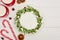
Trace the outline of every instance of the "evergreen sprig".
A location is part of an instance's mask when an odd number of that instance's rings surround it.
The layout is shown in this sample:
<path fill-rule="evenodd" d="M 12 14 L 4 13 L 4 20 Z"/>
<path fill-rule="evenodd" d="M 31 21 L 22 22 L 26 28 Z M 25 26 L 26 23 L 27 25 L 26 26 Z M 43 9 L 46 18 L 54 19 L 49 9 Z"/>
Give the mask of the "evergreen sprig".
<path fill-rule="evenodd" d="M 38 31 L 42 24 L 42 18 L 39 14 L 39 11 L 38 11 L 32 7 L 28 6 L 29 7 L 24 7 L 23 9 L 19 10 L 18 11 L 15 18 L 15 23 L 19 31 L 25 33 L 23 34 L 28 33 L 36 33 L 37 29 Z M 33 12 L 34 15 L 36 15 L 37 23 L 38 23 L 35 29 L 27 29 L 23 27 L 20 23 L 19 19 L 20 19 L 22 13 L 26 13 L 24 12 Z"/>

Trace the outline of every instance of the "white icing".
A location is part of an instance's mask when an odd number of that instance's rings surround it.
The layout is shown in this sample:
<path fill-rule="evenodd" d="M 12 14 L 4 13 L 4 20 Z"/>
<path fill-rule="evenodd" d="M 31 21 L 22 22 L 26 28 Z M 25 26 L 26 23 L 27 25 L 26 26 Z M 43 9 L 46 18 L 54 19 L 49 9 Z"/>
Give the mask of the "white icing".
<path fill-rule="evenodd" d="M 12 2 L 12 0 L 1 0 L 5 3 L 8 4 Z"/>
<path fill-rule="evenodd" d="M 0 5 L 0 16 L 1 16 L 5 15 L 6 11 L 6 8 L 4 6 Z"/>
<path fill-rule="evenodd" d="M 28 29 L 32 29 L 36 27 L 37 25 L 37 20 L 35 15 L 33 14 L 31 13 L 33 12 L 26 12 L 26 13 L 21 15 L 20 22 L 22 26 Z"/>

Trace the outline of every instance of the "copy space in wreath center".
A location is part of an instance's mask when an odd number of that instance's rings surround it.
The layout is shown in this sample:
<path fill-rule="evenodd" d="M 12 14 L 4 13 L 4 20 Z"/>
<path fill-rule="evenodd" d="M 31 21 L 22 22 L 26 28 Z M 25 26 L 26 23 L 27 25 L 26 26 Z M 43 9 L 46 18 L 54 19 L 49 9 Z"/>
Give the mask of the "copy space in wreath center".
<path fill-rule="evenodd" d="M 21 15 L 20 22 L 23 27 L 28 29 L 32 29 L 36 27 L 37 25 L 37 20 L 35 15 L 31 12 L 26 12 L 26 13 Z"/>

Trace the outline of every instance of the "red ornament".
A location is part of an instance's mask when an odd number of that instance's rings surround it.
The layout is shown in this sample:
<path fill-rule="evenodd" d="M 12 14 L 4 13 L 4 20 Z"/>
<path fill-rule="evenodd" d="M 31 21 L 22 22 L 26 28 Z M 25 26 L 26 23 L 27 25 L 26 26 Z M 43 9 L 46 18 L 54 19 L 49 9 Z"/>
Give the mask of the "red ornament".
<path fill-rule="evenodd" d="M 18 40 L 24 40 L 24 35 L 23 34 L 19 34 L 18 36 Z"/>

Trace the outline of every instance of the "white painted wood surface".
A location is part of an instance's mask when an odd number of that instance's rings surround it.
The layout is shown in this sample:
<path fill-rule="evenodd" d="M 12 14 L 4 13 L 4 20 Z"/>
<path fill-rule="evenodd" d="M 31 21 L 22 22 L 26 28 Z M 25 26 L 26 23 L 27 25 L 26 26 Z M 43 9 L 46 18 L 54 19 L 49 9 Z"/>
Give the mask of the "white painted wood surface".
<path fill-rule="evenodd" d="M 13 15 L 14 17 L 16 13 L 18 9 L 18 8 L 22 8 L 27 5 L 30 5 L 36 8 L 40 11 L 40 13 L 43 18 L 43 22 L 42 26 L 39 31 L 35 34 L 31 34 L 27 35 L 29 34 L 25 35 L 25 40 L 60 40 L 60 0 L 26 0 L 26 2 L 22 4 L 19 5 L 19 6 L 15 4 L 15 5 L 11 7 L 9 7 L 10 11 L 11 11 L 9 15 L 6 19 L 8 19 L 9 16 L 13 18 L 14 18 Z M 19 34 L 18 31 L 13 23 L 14 23 L 12 19 L 10 22 L 11 24 L 14 28 L 13 28 L 17 36 Z M 13 12 L 10 10 L 14 7 L 15 7 L 15 12 Z M 0 19 L 0 22 L 2 21 L 4 19 Z M 0 23 L 2 25 L 0 25 L 1 26 L 3 25 Z M 0 27 L 0 28 L 1 28 L 1 27 Z"/>

